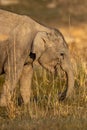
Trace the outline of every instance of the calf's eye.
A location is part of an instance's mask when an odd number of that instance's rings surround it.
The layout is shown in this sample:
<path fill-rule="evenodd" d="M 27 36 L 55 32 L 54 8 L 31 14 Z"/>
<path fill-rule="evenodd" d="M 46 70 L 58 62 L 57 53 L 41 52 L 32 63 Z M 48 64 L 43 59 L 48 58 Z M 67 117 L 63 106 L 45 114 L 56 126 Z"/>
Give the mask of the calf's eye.
<path fill-rule="evenodd" d="M 60 53 L 61 56 L 64 56 L 64 53 Z"/>
<path fill-rule="evenodd" d="M 60 53 L 60 55 L 64 60 L 64 53 Z"/>

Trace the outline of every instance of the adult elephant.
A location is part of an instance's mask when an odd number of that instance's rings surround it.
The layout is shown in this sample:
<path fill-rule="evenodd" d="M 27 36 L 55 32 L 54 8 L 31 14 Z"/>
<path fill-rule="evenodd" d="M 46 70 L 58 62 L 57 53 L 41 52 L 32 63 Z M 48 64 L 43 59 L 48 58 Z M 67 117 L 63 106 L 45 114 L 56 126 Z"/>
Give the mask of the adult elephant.
<path fill-rule="evenodd" d="M 73 90 L 74 86 L 74 80 L 71 63 L 70 61 L 69 52 L 68 48 L 63 36 L 62 35 L 58 30 L 46 27 L 38 23 L 30 18 L 30 17 L 18 15 L 7 11 L 0 10 L 0 74 L 6 73 L 5 74 L 5 82 L 3 85 L 3 90 L 1 94 L 0 102 L 0 106 L 7 106 L 11 100 L 13 93 L 14 90 L 18 81 L 20 81 L 20 89 L 23 100 L 25 105 L 29 103 L 30 97 L 31 84 L 33 72 L 33 63 L 36 59 L 40 64 L 42 66 L 49 71 L 53 73 L 55 72 L 55 69 L 58 64 L 60 65 L 62 69 L 66 72 L 67 77 L 68 85 L 65 92 L 61 93 L 60 100 L 62 100 L 66 97 L 70 96 Z"/>

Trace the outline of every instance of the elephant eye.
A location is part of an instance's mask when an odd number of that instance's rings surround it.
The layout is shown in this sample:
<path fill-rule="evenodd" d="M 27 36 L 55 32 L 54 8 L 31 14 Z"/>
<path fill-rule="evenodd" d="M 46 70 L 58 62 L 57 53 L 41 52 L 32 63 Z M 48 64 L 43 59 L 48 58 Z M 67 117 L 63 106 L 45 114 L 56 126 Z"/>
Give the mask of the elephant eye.
<path fill-rule="evenodd" d="M 60 53 L 60 55 L 64 60 L 64 53 L 62 53 L 64 52 Z"/>
<path fill-rule="evenodd" d="M 61 56 L 64 56 L 64 53 L 60 53 Z"/>

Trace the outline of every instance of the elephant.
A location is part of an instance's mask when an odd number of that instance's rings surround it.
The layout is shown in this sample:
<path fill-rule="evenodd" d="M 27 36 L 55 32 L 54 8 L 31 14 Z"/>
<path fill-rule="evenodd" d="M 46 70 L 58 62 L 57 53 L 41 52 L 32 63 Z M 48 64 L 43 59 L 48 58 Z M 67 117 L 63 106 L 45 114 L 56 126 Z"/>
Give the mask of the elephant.
<path fill-rule="evenodd" d="M 40 24 L 28 16 L 23 15 L 19 15 L 8 11 L 2 10 L 0 10 L 0 75 L 5 74 L 5 81 L 3 85 L 3 89 L 0 96 L 0 106 L 7 106 L 11 100 L 14 91 L 18 82 L 19 82 L 21 95 L 23 99 L 24 105 L 25 105 L 29 104 L 30 100 L 31 89 L 31 85 L 33 76 L 33 65 L 36 60 L 41 66 L 49 71 L 53 74 L 55 73 L 57 64 L 58 65 L 62 67 L 61 68 L 66 74 L 67 82 L 67 86 L 65 91 L 59 96 L 59 100 L 63 100 L 67 98 L 71 97 L 72 93 L 74 89 L 74 78 L 71 61 L 70 60 L 70 56 L 68 46 L 61 32 L 57 29 L 45 26 L 45 25 Z"/>

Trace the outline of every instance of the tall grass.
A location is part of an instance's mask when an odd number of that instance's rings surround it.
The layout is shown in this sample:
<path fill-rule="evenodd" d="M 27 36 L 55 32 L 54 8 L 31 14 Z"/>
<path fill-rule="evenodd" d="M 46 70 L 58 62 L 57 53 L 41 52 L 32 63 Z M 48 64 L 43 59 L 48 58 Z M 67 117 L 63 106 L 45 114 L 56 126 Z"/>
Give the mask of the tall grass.
<path fill-rule="evenodd" d="M 46 71 L 42 69 L 36 70 L 34 73 L 34 75 L 32 89 L 31 101 L 30 112 L 31 117 L 42 117 L 47 115 L 51 116 L 56 115 L 61 116 L 70 116 L 70 115 L 74 117 L 80 117 L 87 118 L 87 109 L 86 111 L 87 105 L 87 96 L 86 79 L 86 74 L 84 66 L 78 57 L 78 61 L 74 61 L 73 65 L 75 78 L 75 88 L 74 86 L 75 92 L 73 96 L 75 98 L 68 100 L 66 100 L 62 102 L 59 102 L 58 97 L 58 96 L 63 89 L 65 88 L 66 84 L 66 78 L 63 72 L 61 72 L 60 68 L 58 68 L 58 72 L 57 77 L 54 77 L 54 76 L 50 74 Z"/>
<path fill-rule="evenodd" d="M 68 99 L 62 102 L 59 102 L 58 98 L 59 94 L 63 91 L 66 86 L 66 78 L 64 72 L 61 71 L 60 67 L 58 67 L 58 73 L 56 77 L 53 75 L 49 73 L 45 70 L 44 69 L 39 67 L 39 69 L 37 68 L 35 68 L 33 81 L 32 88 L 31 98 L 29 110 L 29 115 L 30 113 L 31 118 L 36 118 L 49 116 L 53 116 L 58 115 L 58 117 L 61 116 L 65 117 L 70 116 L 74 117 L 75 118 L 87 118 L 87 89 L 86 87 L 87 83 L 86 79 L 87 77 L 86 73 L 86 69 L 84 65 L 84 64 L 79 56 L 77 58 L 76 56 L 74 60 L 72 60 L 73 64 L 74 74 L 75 80 L 75 84 L 74 88 L 75 92 L 72 99 L 68 100 Z"/>
<path fill-rule="evenodd" d="M 75 57 L 73 61 L 72 59 L 73 65 L 75 81 L 75 85 L 74 88 L 75 92 L 72 99 L 68 99 L 62 102 L 59 102 L 58 97 L 59 94 L 63 91 L 66 86 L 66 78 L 64 72 L 61 71 L 60 67 L 58 67 L 58 73 L 56 77 L 53 75 L 47 72 L 47 71 L 40 67 L 36 67 L 34 73 L 33 81 L 32 86 L 31 98 L 30 102 L 29 111 L 27 111 L 31 118 L 37 118 L 49 116 L 51 117 L 52 116 L 58 115 L 58 117 L 62 116 L 64 117 L 71 116 L 75 118 L 87 118 L 87 89 L 86 85 L 87 85 L 86 69 L 83 62 L 82 62 L 80 57 Z M 17 109 L 15 109 L 15 114 L 17 115 L 11 117 L 14 117 L 15 117 L 19 115 L 21 117 L 24 112 L 24 107 L 19 107 L 17 101 L 16 104 Z M 11 114 L 14 115 L 14 113 L 12 113 L 10 112 L 9 118 Z M 15 95 L 15 100 L 17 96 L 18 95 Z M 14 109 L 14 108 L 11 108 L 11 111 Z M 18 92 L 17 89 L 16 92 Z M 9 114 L 8 112 L 7 114 Z"/>

